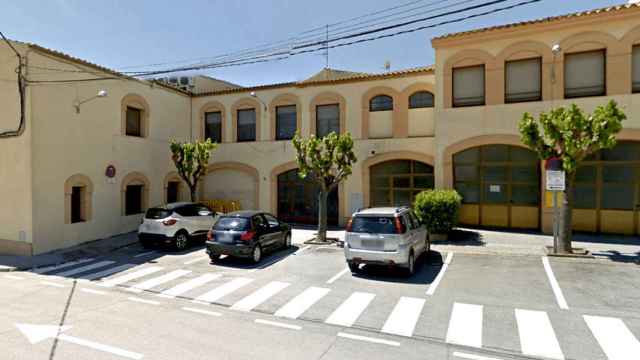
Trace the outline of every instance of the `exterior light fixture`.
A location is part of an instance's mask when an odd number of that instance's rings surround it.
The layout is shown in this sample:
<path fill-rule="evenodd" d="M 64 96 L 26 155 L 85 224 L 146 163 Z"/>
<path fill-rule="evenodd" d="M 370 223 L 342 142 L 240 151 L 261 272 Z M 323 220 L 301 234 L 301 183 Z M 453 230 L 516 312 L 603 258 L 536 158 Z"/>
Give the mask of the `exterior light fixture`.
<path fill-rule="evenodd" d="M 108 96 L 108 94 L 107 90 L 102 89 L 94 96 L 81 101 L 76 101 L 74 104 L 75 110 L 76 108 L 76 113 L 79 114 L 80 112 L 80 106 L 83 104 L 98 98 L 103 98 Z"/>
<path fill-rule="evenodd" d="M 268 108 L 266 104 L 263 100 L 258 97 L 255 91 L 251 91 L 253 92 L 250 92 L 250 96 L 258 100 L 264 107 L 265 112 Z"/>
<path fill-rule="evenodd" d="M 554 83 L 556 82 L 556 78 L 555 63 L 556 57 L 562 50 L 559 44 L 558 45 L 557 43 L 552 46 L 551 50 L 553 55 L 553 60 L 551 72 L 551 82 Z"/>

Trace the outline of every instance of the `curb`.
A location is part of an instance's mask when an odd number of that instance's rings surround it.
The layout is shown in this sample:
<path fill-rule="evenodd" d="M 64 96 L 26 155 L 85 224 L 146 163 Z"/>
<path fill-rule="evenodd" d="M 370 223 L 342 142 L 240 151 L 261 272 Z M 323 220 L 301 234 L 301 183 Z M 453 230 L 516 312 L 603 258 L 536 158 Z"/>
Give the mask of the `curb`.
<path fill-rule="evenodd" d="M 18 270 L 20 270 L 15 267 L 2 265 L 0 265 L 0 272 L 12 272 Z"/>

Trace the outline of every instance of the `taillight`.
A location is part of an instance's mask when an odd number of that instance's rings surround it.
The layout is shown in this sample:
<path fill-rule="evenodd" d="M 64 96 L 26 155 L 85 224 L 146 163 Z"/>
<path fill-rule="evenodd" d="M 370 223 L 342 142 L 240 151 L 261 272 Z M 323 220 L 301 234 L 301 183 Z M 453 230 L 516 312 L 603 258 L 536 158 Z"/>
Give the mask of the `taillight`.
<path fill-rule="evenodd" d="M 209 230 L 207 234 L 207 240 L 211 241 L 213 238 L 213 231 L 211 230 Z"/>
<path fill-rule="evenodd" d="M 346 231 L 349 232 L 352 230 L 352 220 L 354 219 L 350 218 L 349 219 L 346 225 Z"/>
<path fill-rule="evenodd" d="M 166 219 L 161 222 L 166 226 L 171 226 L 177 223 L 177 219 L 169 218 L 171 219 Z"/>
<path fill-rule="evenodd" d="M 398 234 L 404 234 L 406 229 L 405 226 L 402 222 L 400 217 L 396 217 L 395 219 L 395 223 L 396 233 Z"/>
<path fill-rule="evenodd" d="M 255 231 L 251 230 L 247 231 L 246 231 L 241 234 L 240 240 L 245 241 L 249 241 L 253 239 L 256 233 Z"/>

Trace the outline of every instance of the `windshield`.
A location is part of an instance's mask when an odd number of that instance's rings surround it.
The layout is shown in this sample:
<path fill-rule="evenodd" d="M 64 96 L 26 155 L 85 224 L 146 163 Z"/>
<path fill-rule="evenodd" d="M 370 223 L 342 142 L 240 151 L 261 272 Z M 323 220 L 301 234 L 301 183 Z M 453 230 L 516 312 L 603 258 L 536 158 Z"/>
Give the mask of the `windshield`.
<path fill-rule="evenodd" d="M 388 234 L 392 234 L 396 233 L 394 222 L 394 218 L 386 216 L 361 216 L 353 218 L 352 223 L 351 232 L 360 233 L 371 233 Z"/>
<path fill-rule="evenodd" d="M 249 230 L 250 226 L 249 218 L 231 217 L 222 217 L 214 224 L 214 229 L 223 231 L 228 230 L 233 230 L 238 231 Z"/>
<path fill-rule="evenodd" d="M 146 213 L 145 218 L 150 219 L 163 219 L 170 216 L 173 212 L 170 210 L 159 208 L 149 208 Z"/>

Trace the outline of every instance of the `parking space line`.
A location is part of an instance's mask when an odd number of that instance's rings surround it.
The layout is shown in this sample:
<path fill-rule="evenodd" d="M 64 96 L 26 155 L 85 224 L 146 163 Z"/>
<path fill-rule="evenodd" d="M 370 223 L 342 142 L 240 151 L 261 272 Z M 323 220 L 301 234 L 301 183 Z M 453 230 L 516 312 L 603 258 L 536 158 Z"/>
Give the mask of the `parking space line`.
<path fill-rule="evenodd" d="M 453 352 L 453 356 L 455 357 L 467 359 L 472 360 L 503 360 L 497 358 L 478 355 L 465 353 L 459 352 Z"/>
<path fill-rule="evenodd" d="M 207 257 L 197 257 L 197 258 L 189 260 L 189 261 L 184 262 L 184 265 L 190 265 L 200 261 L 208 259 Z"/>
<path fill-rule="evenodd" d="M 154 287 L 162 284 L 179 278 L 192 272 L 189 270 L 178 269 L 158 277 L 150 279 L 126 289 L 128 291 L 136 293 L 139 293 L 143 291 L 148 290 Z"/>
<path fill-rule="evenodd" d="M 111 279 L 99 284 L 100 286 L 105 287 L 111 287 L 119 285 L 127 282 L 153 273 L 162 270 L 162 267 L 151 266 L 146 268 L 130 273 Z"/>
<path fill-rule="evenodd" d="M 169 289 L 164 291 L 157 296 L 168 298 L 173 298 L 177 296 L 181 295 L 195 288 L 206 284 L 222 276 L 221 274 L 206 273 L 198 277 L 177 285 Z"/>
<path fill-rule="evenodd" d="M 434 294 L 446 271 L 448 267 L 452 260 L 453 254 L 453 252 L 449 252 L 438 274 L 434 280 L 430 285 L 426 293 L 426 294 L 430 296 Z"/>
<path fill-rule="evenodd" d="M 212 303 L 229 294 L 252 282 L 254 279 L 245 278 L 236 278 L 224 284 L 219 286 L 208 292 L 200 296 L 193 300 L 195 302 L 199 302 Z"/>
<path fill-rule="evenodd" d="M 12 275 L 4 275 L 5 278 L 15 280 L 23 280 L 23 278 L 18 276 Z"/>
<path fill-rule="evenodd" d="M 103 291 L 100 291 L 88 288 L 82 288 L 81 291 L 84 292 L 93 294 L 98 295 L 106 295 L 107 293 Z"/>
<path fill-rule="evenodd" d="M 151 300 L 148 300 L 136 297 L 128 297 L 128 300 L 141 303 L 152 305 L 160 305 L 160 302 Z"/>
<path fill-rule="evenodd" d="M 301 330 L 302 328 L 301 326 L 283 323 L 260 319 L 255 319 L 254 323 L 257 323 L 267 325 L 295 330 Z"/>
<path fill-rule="evenodd" d="M 426 300 L 421 298 L 407 297 L 402 296 L 387 319 L 380 332 L 410 337 L 412 335 Z"/>
<path fill-rule="evenodd" d="M 336 309 L 325 321 L 325 323 L 348 327 L 352 326 L 358 318 L 371 302 L 376 294 L 360 292 L 355 292 Z"/>
<path fill-rule="evenodd" d="M 283 282 L 273 281 L 235 303 L 231 308 L 232 310 L 245 311 L 250 311 L 281 291 L 288 287 L 290 283 Z"/>
<path fill-rule="evenodd" d="M 616 318 L 584 315 L 583 317 L 589 328 L 608 359 L 622 360 L 636 358 L 640 352 L 640 341 L 637 340 L 622 320 Z"/>
<path fill-rule="evenodd" d="M 41 284 L 45 285 L 59 288 L 63 288 L 65 287 L 64 285 L 53 282 L 47 281 L 42 281 Z"/>
<path fill-rule="evenodd" d="M 214 312 L 196 308 L 186 307 L 181 308 L 186 311 L 202 314 L 206 315 L 219 317 L 223 315 L 222 314 L 217 312 Z"/>
<path fill-rule="evenodd" d="M 560 308 L 565 310 L 569 309 L 568 305 L 563 294 L 558 282 L 555 276 L 551 267 L 547 256 L 543 256 L 542 261 L 543 265 L 551 286 L 557 302 Z"/>
<path fill-rule="evenodd" d="M 479 305 L 459 303 L 454 303 L 446 336 L 446 342 L 461 345 L 482 348 L 483 311 L 483 306 Z"/>
<path fill-rule="evenodd" d="M 273 314 L 278 317 L 283 317 L 292 319 L 296 319 L 309 308 L 318 301 L 330 292 L 331 289 L 314 287 L 310 287 L 287 303 Z"/>
<path fill-rule="evenodd" d="M 157 251 L 153 250 L 151 251 L 150 251 L 138 254 L 133 256 L 135 258 L 143 257 L 146 256 L 151 255 L 157 253 Z"/>
<path fill-rule="evenodd" d="M 343 275 L 349 271 L 349 268 L 347 267 L 339 272 L 326 282 L 327 284 L 331 284 L 341 277 Z"/>
<path fill-rule="evenodd" d="M 515 309 L 515 313 L 522 352 L 524 355 L 536 356 L 553 359 L 564 359 L 564 355 L 561 349 L 548 316 L 546 312 L 519 309 Z"/>
<path fill-rule="evenodd" d="M 400 346 L 399 342 L 382 339 L 357 335 L 340 332 L 337 335 L 338 337 L 350 339 L 355 340 L 364 341 L 372 343 L 382 344 L 392 346 Z"/>
<path fill-rule="evenodd" d="M 307 250 L 311 247 L 311 245 L 307 245 L 305 246 L 301 248 L 300 248 L 293 253 L 293 255 L 297 255 Z"/>

